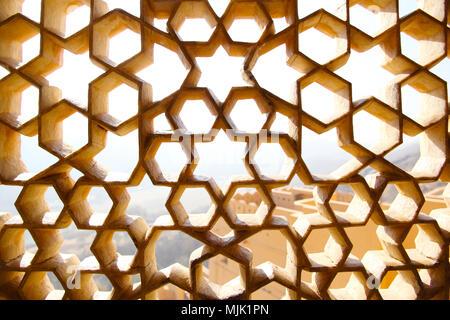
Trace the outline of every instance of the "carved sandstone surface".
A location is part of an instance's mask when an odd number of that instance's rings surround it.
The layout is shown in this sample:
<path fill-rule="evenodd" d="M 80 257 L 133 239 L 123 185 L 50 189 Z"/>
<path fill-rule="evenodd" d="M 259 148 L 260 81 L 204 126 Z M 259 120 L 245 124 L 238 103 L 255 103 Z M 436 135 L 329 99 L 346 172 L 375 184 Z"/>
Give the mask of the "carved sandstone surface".
<path fill-rule="evenodd" d="M 0 5 L 0 65 L 8 72 L 0 81 L 0 183 L 6 187 L 20 186 L 21 192 L 17 199 L 10 199 L 20 214 L 0 213 L 0 299 L 157 299 L 159 290 L 169 286 L 182 289 L 190 299 L 251 299 L 253 293 L 271 283 L 282 285 L 287 299 L 449 299 L 449 280 L 450 208 L 423 211 L 425 198 L 420 186 L 438 181 L 448 183 L 450 178 L 448 142 L 448 98 L 447 83 L 429 70 L 450 56 L 450 5 L 446 0 L 419 0 L 417 10 L 403 17 L 399 15 L 399 0 L 331 0 L 336 10 L 321 8 L 299 19 L 298 8 L 302 2 L 290 0 L 231 0 L 220 17 L 206 0 L 141 0 L 139 18 L 121 9 L 110 10 L 102 0 L 42 0 L 40 23 L 21 14 L 23 0 L 1 0 Z M 195 174 L 199 156 L 195 144 L 214 140 L 218 130 L 224 130 L 231 141 L 243 141 L 246 145 L 244 163 L 248 174 L 231 178 L 225 188 L 220 188 L 216 180 Z M 356 52 L 364 52 L 379 46 L 383 68 L 393 76 L 380 96 L 353 101 L 351 83 L 336 74 Z M 230 115 L 237 101 L 253 98 L 260 110 L 268 115 L 262 127 L 269 142 L 279 144 L 288 159 L 279 175 L 267 175 L 253 160 L 261 144 L 261 135 L 239 131 Z M 89 52 L 90 60 L 104 72 L 89 84 L 88 104 L 84 106 L 64 98 L 60 89 L 50 85 L 46 77 L 64 65 L 63 50 L 78 54 Z M 198 85 L 202 72 L 198 64 L 198 58 L 212 56 L 221 45 L 230 56 L 243 57 L 242 74 L 247 86 L 233 87 L 223 102 L 216 98 L 210 89 Z M 178 55 L 188 72 L 178 90 L 161 100 L 152 99 L 152 86 L 135 74 L 153 63 L 154 45 L 162 46 Z M 286 48 L 286 64 L 301 73 L 291 100 L 287 101 L 260 86 L 252 71 L 260 57 L 282 45 Z M 353 157 L 328 175 L 314 175 L 304 160 L 303 133 L 306 128 L 320 135 L 336 129 L 338 147 Z M 128 178 L 107 170 L 95 157 L 108 145 L 107 133 L 122 136 L 137 130 L 139 137 L 139 162 Z M 128 214 L 129 188 L 140 185 L 146 174 L 154 185 L 171 188 L 166 205 L 168 213 L 149 225 L 143 217 Z M 175 229 L 201 242 L 202 246 L 191 253 L 188 267 L 177 263 L 161 270 L 155 255 L 156 243 L 161 234 Z M 256 265 L 257 257 L 244 245 L 245 240 L 267 230 L 279 231 L 286 239 L 284 267 L 268 262 Z M 313 187 L 313 202 L 293 221 L 274 214 L 277 204 L 293 201 L 274 189 L 290 185 L 294 178 Z M 215 119 L 207 135 L 199 137 L 187 131 L 180 115 L 184 102 L 201 99 Z M 138 113 L 126 120 L 116 119 L 109 108 L 108 94 L 122 83 L 138 91 Z M 318 84 L 336 95 L 333 111 L 320 119 L 305 111 L 301 92 L 312 84 Z M 137 33 L 141 40 L 141 51 L 117 65 L 110 57 L 109 40 L 126 28 Z M 61 249 L 64 239 L 61 231 L 73 225 L 80 231 L 93 230 L 96 235 L 90 247 L 93 256 L 82 259 Z M 55 163 L 39 172 L 29 172 L 23 160 L 21 145 L 22 137 L 36 137 L 40 149 L 58 158 Z M 420 156 L 411 170 L 405 171 L 385 158 L 402 143 L 403 135 L 420 136 Z M 370 149 L 357 142 L 354 136 L 354 118 L 360 112 L 366 112 L 380 121 L 381 139 Z M 305 55 L 301 48 L 312 44 L 299 42 L 299 35 L 313 28 L 332 39 L 336 45 L 324 61 Z M 162 171 L 156 156 L 159 148 L 166 143 L 179 144 L 186 155 L 186 162 L 178 177 Z M 73 148 L 64 140 L 65 120 L 75 113 L 89 122 L 89 142 L 80 149 Z M 222 256 L 238 264 L 239 275 L 224 285 L 209 280 L 205 262 Z M 202 17 L 214 30 L 207 42 L 185 41 L 178 35 L 184 20 Z M 179 199 L 188 188 L 201 188 L 207 192 L 213 204 L 204 214 L 189 214 Z M 256 42 L 236 42 L 229 35 L 234 20 L 252 18 L 263 32 Z M 359 245 L 348 238 L 353 228 L 369 225 L 381 248 L 366 251 L 360 259 L 351 253 Z M 378 21 L 376 33 L 370 35 L 353 25 L 348 13 L 355 5 L 370 9 Z M 27 122 L 21 118 L 21 93 L 30 86 L 39 89 L 39 113 Z M 66 16 L 78 6 L 87 6 L 90 11 L 89 25 L 66 37 Z M 106 214 L 95 212 L 87 199 L 92 188 L 103 188 L 114 205 Z M 414 117 L 406 115 L 401 92 L 408 85 L 420 95 L 420 113 Z M 41 37 L 39 56 L 22 65 L 22 43 L 36 35 Z M 354 194 L 345 210 L 339 211 L 329 204 L 340 186 L 351 188 Z M 116 248 L 114 234 L 124 231 L 137 248 L 135 255 L 121 255 Z M 321 252 L 308 252 L 307 238 L 316 231 L 326 232 L 328 239 Z M 401 32 L 418 41 L 418 58 L 414 60 L 402 54 Z M 256 189 L 254 206 L 245 212 L 239 211 L 239 189 Z M 64 205 L 60 212 L 52 212 L 44 196 L 48 188 L 53 188 Z M 272 139 L 272 126 L 278 114 L 289 118 L 289 130 Z M 348 283 L 341 288 L 330 290 L 331 282 L 342 273 L 352 273 Z M 385 190 L 394 186 L 399 192 L 389 206 L 382 205 L 381 198 Z M 154 119 L 161 115 L 167 118 L 171 131 L 155 131 Z M 403 243 L 413 227 L 418 229 L 413 248 L 404 249 Z M 112 283 L 112 291 L 100 290 L 95 281 L 100 274 Z M 25 231 L 30 233 L 38 248 L 34 253 L 25 250 Z M 214 226 L 223 220 L 230 232 L 221 235 Z M 273 20 L 283 18 L 287 25 L 282 31 L 276 30 Z M 161 31 L 155 25 L 156 19 L 167 19 L 167 28 Z M 395 274 L 388 288 L 380 288 L 376 284 Z M 450 185 L 441 192 L 446 204 L 450 206 Z M 62 289 L 56 290 L 49 278 L 50 273 L 56 277 Z M 75 181 L 70 174 L 74 168 L 83 174 Z M 173 133 L 182 131 L 184 136 L 174 142 Z"/>

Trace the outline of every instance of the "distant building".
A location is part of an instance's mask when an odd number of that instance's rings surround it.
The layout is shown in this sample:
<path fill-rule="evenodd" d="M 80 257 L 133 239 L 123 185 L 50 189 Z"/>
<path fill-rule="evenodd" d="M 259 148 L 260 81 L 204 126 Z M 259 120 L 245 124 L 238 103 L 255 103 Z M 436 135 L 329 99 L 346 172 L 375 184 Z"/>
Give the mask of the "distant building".
<path fill-rule="evenodd" d="M 286 251 L 286 238 L 278 231 L 264 230 L 243 241 L 242 245 L 252 250 L 254 259 L 253 263 L 254 267 L 268 261 L 281 267 L 285 267 Z M 285 217 L 292 225 L 300 215 L 317 212 L 313 197 L 313 189 L 297 187 L 273 190 L 273 198 L 277 206 L 273 214 Z M 346 232 L 354 246 L 351 254 L 361 259 L 368 250 L 382 250 L 376 236 L 377 225 L 370 220 L 365 226 L 346 228 Z M 209 267 L 209 276 L 210 280 L 219 284 L 223 284 L 239 275 L 239 268 L 237 263 L 225 257 L 221 256 L 210 259 Z M 230 206 L 235 213 L 255 213 L 261 201 L 258 192 L 237 194 L 230 202 Z M 308 238 L 304 245 L 305 250 L 309 253 L 322 252 L 329 237 L 329 231 L 325 229 L 314 230 Z M 253 294 L 252 299 L 281 299 L 285 293 L 285 288 L 276 283 L 271 283 Z M 438 189 L 426 194 L 426 202 L 422 208 L 421 212 L 428 214 L 435 209 L 446 208 L 442 195 L 443 190 Z M 336 191 L 330 203 L 334 211 L 345 211 L 354 194 Z M 348 280 L 350 275 L 346 274 L 335 278 L 330 288 L 344 287 Z M 404 243 L 405 248 L 413 248 L 417 230 L 415 229 L 407 237 Z M 230 229 L 223 221 L 215 226 L 218 232 Z M 311 273 L 302 271 L 302 281 L 311 281 Z M 388 285 L 392 279 L 386 277 L 381 287 Z M 381 204 L 382 209 L 387 209 L 389 204 Z"/>

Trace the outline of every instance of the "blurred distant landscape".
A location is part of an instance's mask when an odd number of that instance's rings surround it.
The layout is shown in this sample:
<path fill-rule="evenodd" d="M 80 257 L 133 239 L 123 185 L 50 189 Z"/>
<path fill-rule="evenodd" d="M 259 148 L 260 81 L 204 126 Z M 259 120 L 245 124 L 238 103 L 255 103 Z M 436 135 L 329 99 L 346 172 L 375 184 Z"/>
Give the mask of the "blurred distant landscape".
<path fill-rule="evenodd" d="M 146 177 L 140 186 L 127 189 L 132 198 L 126 214 L 143 217 L 151 226 L 157 217 L 168 214 L 165 204 L 170 192 L 170 188 L 153 186 L 150 180 Z M 200 242 L 179 231 L 168 231 L 162 233 L 156 244 L 156 254 L 159 270 L 177 262 L 188 266 L 190 253 L 202 245 Z M 61 230 L 64 237 L 64 241 L 61 252 L 75 254 L 82 260 L 91 255 L 90 247 L 96 235 L 96 231 L 78 230 L 72 222 L 69 228 Z M 326 147 L 327 142 L 331 145 L 332 141 L 324 141 L 325 147 L 317 148 L 315 153 L 305 153 L 309 158 L 305 160 L 313 173 L 329 173 L 352 157 L 337 153 L 335 157 L 324 156 L 320 150 L 331 149 Z M 404 170 L 410 170 L 418 159 L 419 153 L 418 143 L 413 141 L 400 147 L 396 154 L 388 155 L 388 159 Z M 204 213 L 209 209 L 211 202 L 207 193 L 197 189 L 192 189 L 180 200 L 189 213 Z M 1 210 L 18 214 L 13 204 L 20 191 L 20 187 L 1 186 L 0 199 Z M 127 232 L 115 232 L 114 239 L 119 253 L 123 255 L 133 255 L 137 250 Z M 93 189 L 88 199 L 95 211 L 107 213 L 112 203 L 106 199 L 104 191 Z M 225 182 L 227 178 L 236 172 L 236 164 L 229 164 L 221 168 L 215 168 L 218 173 L 215 177 L 219 185 Z M 57 197 L 56 193 L 49 193 L 46 197 L 53 211 L 62 210 L 62 205 Z M 394 186 L 389 186 L 381 200 L 388 203 L 392 202 L 397 193 Z M 103 290 L 111 290 L 111 285 L 106 277 L 98 275 L 94 277 L 99 286 Z M 424 193 L 445 184 L 438 182 L 420 185 Z M 27 231 L 26 246 L 31 251 L 36 251 L 35 244 Z M 281 167 L 282 159 L 269 159 L 276 168 Z M 372 168 L 367 168 L 361 172 L 365 175 L 373 172 Z M 298 186 L 302 185 L 301 181 L 297 179 L 290 184 Z M 351 192 L 351 188 L 341 187 L 340 192 Z M 140 281 L 138 276 L 134 276 L 132 281 Z"/>

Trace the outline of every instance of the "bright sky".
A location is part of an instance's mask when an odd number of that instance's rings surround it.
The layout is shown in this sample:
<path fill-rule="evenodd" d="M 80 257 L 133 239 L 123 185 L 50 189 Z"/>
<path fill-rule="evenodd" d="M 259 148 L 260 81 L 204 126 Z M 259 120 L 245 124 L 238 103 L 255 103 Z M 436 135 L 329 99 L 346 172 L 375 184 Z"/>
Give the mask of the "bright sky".
<path fill-rule="evenodd" d="M 61 88 L 65 97 L 86 106 L 88 83 L 104 72 L 89 61 L 88 53 L 76 55 L 66 50 L 64 54 L 64 66 L 47 77 L 51 84 Z M 368 96 L 377 96 L 379 87 L 393 76 L 378 66 L 379 57 L 376 48 L 365 53 L 353 53 L 347 65 L 335 73 L 353 83 L 353 101 Z M 209 86 L 220 101 L 225 99 L 231 87 L 246 85 L 241 76 L 242 58 L 229 56 L 221 46 L 212 58 L 196 58 L 202 73 L 199 86 Z M 175 53 L 156 44 L 154 64 L 136 74 L 152 85 L 154 100 L 159 100 L 178 89 L 188 72 Z M 292 86 L 301 74 L 286 65 L 285 47 L 280 46 L 261 57 L 252 72 L 261 86 L 289 101 Z M 137 160 L 137 145 L 137 130 L 121 138 L 109 133 L 109 147 L 96 157 L 110 169 L 130 172 Z M 243 146 L 226 147 L 226 137 L 222 134 L 215 144 L 198 146 L 202 160 L 196 173 L 204 174 L 222 160 L 225 165 L 229 158 L 238 158 L 237 154 L 242 153 Z M 302 93 L 304 110 L 320 119 L 329 113 L 334 97 L 319 85 L 313 84 Z M 300 45 L 306 55 L 312 55 L 322 62 L 326 62 L 336 42 L 314 29 L 300 35 Z M 126 106 L 136 105 L 137 94 L 135 90 L 123 85 L 110 93 L 110 109 L 112 114 L 120 119 L 126 119 L 135 114 L 137 110 Z M 117 64 L 140 51 L 139 35 L 127 30 L 111 40 L 110 58 Z M 257 130 L 266 115 L 256 113 L 251 103 L 243 100 L 244 107 L 237 107 L 233 119 L 239 128 L 252 131 Z M 74 115 L 65 122 L 65 139 L 78 148 L 87 142 L 87 121 L 81 116 Z M 195 100 L 185 108 L 192 108 L 193 112 L 185 112 L 181 116 L 192 130 L 207 131 L 205 124 L 213 116 Z M 355 123 L 355 135 L 369 145 L 377 140 L 377 120 L 362 112 Z M 185 40 L 207 40 L 213 31 L 202 19 L 187 20 L 180 31 L 180 36 Z M 262 30 L 251 20 L 239 20 L 230 28 L 230 34 L 233 39 L 241 41 L 253 41 Z M 320 0 L 299 0 L 299 16 L 303 17 L 322 7 L 346 20 L 345 11 L 331 7 L 340 1 Z M 350 17 L 353 24 L 372 34 L 376 33 L 375 23 L 369 23 L 375 15 L 358 5 L 351 8 Z M 66 35 L 72 34 L 85 26 L 89 20 L 89 8 L 84 6 L 69 14 Z M 278 145 L 272 144 L 258 156 L 262 166 L 267 165 L 274 170 L 280 168 L 283 158 Z M 136 16 L 140 15 L 139 0 L 107 0 L 110 9 L 121 8 Z M 336 135 L 334 131 L 319 136 L 305 129 L 305 145 L 316 148 L 318 141 L 335 141 Z M 40 20 L 40 0 L 24 0 L 23 13 L 36 21 Z M 23 64 L 38 54 L 39 47 L 39 35 L 24 44 Z M 450 73 L 449 63 L 447 59 L 431 70 L 448 81 Z M 23 101 L 24 106 L 37 106 L 37 91 L 30 88 Z M 401 1 L 400 11 L 401 17 L 417 8 L 415 1 Z M 209 0 L 219 17 L 223 13 L 228 2 L 223 0 Z M 407 54 L 417 52 L 414 41 L 403 36 L 402 41 Z M 287 118 L 277 114 L 276 129 L 286 132 Z M 411 91 L 404 99 L 404 104 L 413 106 L 412 110 L 416 109 L 414 96 Z M 168 129 L 167 121 L 162 115 L 156 123 L 159 130 Z M 117 150 L 126 155 L 123 148 L 130 150 L 128 158 L 117 161 Z M 275 19 L 277 30 L 284 28 L 287 24 L 281 19 Z M 155 25 L 164 31 L 166 20 L 156 20 Z M 168 151 L 163 158 L 174 159 L 176 153 Z M 31 111 L 24 112 L 24 117 L 29 117 L 37 110 L 30 107 Z M 22 147 L 27 148 L 37 141 L 31 139 Z M 7 74 L 4 69 L 0 68 L 0 78 Z M 248 128 L 250 118 L 256 120 Z M 246 173 L 239 168 L 236 173 Z M 206 110 L 200 114 L 194 110 Z M 169 165 L 169 171 L 175 168 Z M 302 47 L 301 43 L 309 43 Z"/>

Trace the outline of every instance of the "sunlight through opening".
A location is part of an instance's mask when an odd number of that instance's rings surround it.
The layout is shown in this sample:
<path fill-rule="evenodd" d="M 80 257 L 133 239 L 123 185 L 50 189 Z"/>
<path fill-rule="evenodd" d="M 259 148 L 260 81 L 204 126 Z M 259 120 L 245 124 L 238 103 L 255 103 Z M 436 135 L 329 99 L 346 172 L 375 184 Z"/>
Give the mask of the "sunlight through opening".
<path fill-rule="evenodd" d="M 215 117 L 211 113 L 205 104 L 202 100 L 189 100 L 185 102 L 179 115 L 180 115 L 182 121 L 188 131 L 192 133 L 206 133 L 210 131 L 215 120 Z"/>
<path fill-rule="evenodd" d="M 137 54 L 141 51 L 141 38 L 139 34 L 128 28 L 113 37 L 109 41 L 109 58 L 117 64 L 119 64 L 129 59 Z M 123 49 L 126 48 L 126 50 Z"/>
<path fill-rule="evenodd" d="M 202 57 L 196 58 L 202 72 L 201 78 L 198 85 L 200 87 L 208 87 L 213 91 L 219 100 L 224 101 L 229 92 L 232 87 L 247 86 L 246 82 L 243 79 L 241 73 L 242 64 L 245 58 L 241 57 L 233 57 L 228 55 L 224 48 L 220 46 L 212 57 Z"/>
<path fill-rule="evenodd" d="M 160 45 L 156 44 L 154 46 L 154 63 L 137 73 L 136 75 L 148 83 L 152 84 L 153 94 L 153 100 L 157 101 L 161 100 L 175 91 L 179 89 L 187 75 L 188 71 L 185 67 L 176 53 Z M 167 73 L 171 75 L 171 77 L 166 77 Z"/>
<path fill-rule="evenodd" d="M 237 19 L 233 21 L 233 22 L 228 32 L 230 36 L 234 41 L 247 42 L 251 43 L 253 42 L 257 42 L 261 36 L 263 31 L 259 26 L 254 19 Z"/>

